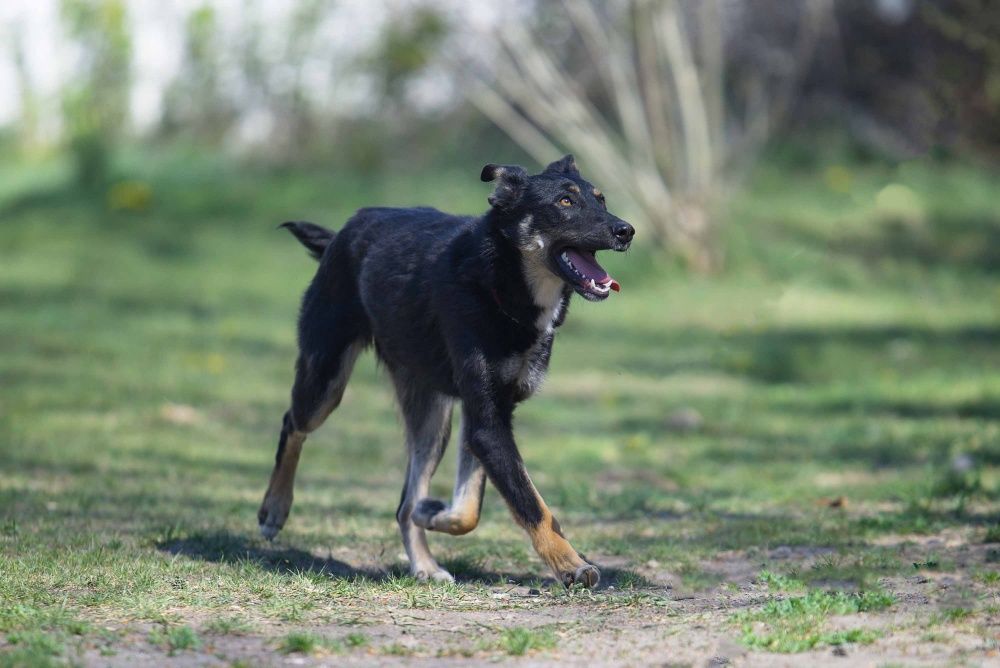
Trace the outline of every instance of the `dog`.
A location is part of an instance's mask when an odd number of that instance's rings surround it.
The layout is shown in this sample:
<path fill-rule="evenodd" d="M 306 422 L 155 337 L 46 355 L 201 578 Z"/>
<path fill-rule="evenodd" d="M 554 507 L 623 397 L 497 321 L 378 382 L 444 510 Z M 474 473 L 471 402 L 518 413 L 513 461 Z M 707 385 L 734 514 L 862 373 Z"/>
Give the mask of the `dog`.
<path fill-rule="evenodd" d="M 412 574 L 416 579 L 452 581 L 454 577 L 437 563 L 427 547 L 426 529 L 462 536 L 478 525 L 486 479 L 490 479 L 506 502 L 516 522 L 525 529 L 537 553 L 562 584 L 595 587 L 601 577 L 598 569 L 584 560 L 565 538 L 557 521 L 528 476 L 512 432 L 514 406 L 536 392 L 547 370 L 556 329 L 564 322 L 573 292 L 590 301 L 602 301 L 620 287 L 595 260 L 596 251 L 627 251 L 633 239 L 634 227 L 608 212 L 604 195 L 581 176 L 572 155 L 567 155 L 533 176 L 520 166 L 487 164 L 480 173 L 482 182 L 496 181 L 487 212 L 480 217 L 455 216 L 430 208 L 362 208 L 337 233 L 307 222 L 283 223 L 320 263 L 302 301 L 298 327 L 299 354 L 289 410 L 285 413 L 270 483 L 257 517 L 263 537 L 273 539 L 285 523 L 293 501 L 293 481 L 305 440 L 339 405 L 357 356 L 371 345 L 394 383 L 405 427 L 408 456 L 406 478 L 396 515 Z M 452 408 L 461 403 L 457 476 L 450 505 L 428 496 L 429 483 L 450 438 Z"/>

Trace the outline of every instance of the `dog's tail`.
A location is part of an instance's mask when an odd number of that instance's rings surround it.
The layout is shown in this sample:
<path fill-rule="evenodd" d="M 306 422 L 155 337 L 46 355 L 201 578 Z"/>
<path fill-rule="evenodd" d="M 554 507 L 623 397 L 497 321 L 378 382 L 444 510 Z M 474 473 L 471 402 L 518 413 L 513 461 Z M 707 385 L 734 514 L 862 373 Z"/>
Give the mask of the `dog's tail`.
<path fill-rule="evenodd" d="M 315 224 L 303 221 L 289 221 L 282 224 L 278 227 L 288 229 L 310 253 L 317 260 L 321 258 L 325 250 L 336 236 L 336 232 Z"/>

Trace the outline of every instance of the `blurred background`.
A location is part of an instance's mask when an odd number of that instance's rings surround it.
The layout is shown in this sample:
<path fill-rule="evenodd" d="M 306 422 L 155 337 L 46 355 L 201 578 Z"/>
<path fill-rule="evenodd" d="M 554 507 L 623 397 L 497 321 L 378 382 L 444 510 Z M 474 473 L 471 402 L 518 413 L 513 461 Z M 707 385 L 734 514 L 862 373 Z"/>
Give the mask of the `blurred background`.
<path fill-rule="evenodd" d="M 880 163 L 919 171 L 959 162 L 988 168 L 1000 152 L 1000 12 L 982 0 L 810 0 L 619 1 L 608 3 L 509 2 L 499 6 L 444 0 L 234 2 L 91 0 L 11 1 L 0 8 L 0 150 L 5 168 L 0 197 L 18 199 L 40 172 L 47 172 L 49 188 L 75 193 L 111 211 L 149 214 L 184 196 L 170 189 L 189 176 L 183 190 L 207 183 L 198 170 L 254 170 L 256 174 L 350 174 L 372 183 L 432 172 L 468 175 L 486 160 L 545 164 L 555 155 L 571 150 L 643 230 L 646 243 L 695 271 L 718 271 L 734 249 L 727 235 L 728 205 L 761 163 L 795 172 L 823 165 L 821 176 L 830 193 L 851 196 L 857 167 Z M 996 236 L 989 230 L 942 230 L 926 216 L 927 196 L 900 182 L 877 198 L 901 239 L 892 239 L 915 253 L 950 255 L 981 264 L 995 260 Z"/>

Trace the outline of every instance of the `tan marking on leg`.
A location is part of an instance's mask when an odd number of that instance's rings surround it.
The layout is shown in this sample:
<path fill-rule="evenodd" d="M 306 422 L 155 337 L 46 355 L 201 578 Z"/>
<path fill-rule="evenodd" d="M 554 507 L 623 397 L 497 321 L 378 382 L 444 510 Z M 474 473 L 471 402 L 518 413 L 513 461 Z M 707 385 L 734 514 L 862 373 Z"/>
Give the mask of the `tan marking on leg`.
<path fill-rule="evenodd" d="M 558 524 L 548 508 L 543 505 L 543 519 L 538 525 L 526 528 L 535 550 L 557 575 L 574 570 L 585 563 L 572 546 L 565 538 L 558 529 Z"/>
<path fill-rule="evenodd" d="M 415 523 L 427 529 L 455 535 L 464 535 L 476 528 L 479 520 L 486 478 L 485 469 L 465 443 L 465 432 L 464 427 L 460 431 L 457 474 L 450 505 L 431 515 L 414 514 L 413 519 Z"/>
<path fill-rule="evenodd" d="M 295 476 L 306 434 L 292 431 L 287 436 L 281 459 L 275 466 L 259 513 L 261 534 L 269 540 L 273 539 L 282 528 L 288 516 L 293 500 L 293 490 Z"/>
<path fill-rule="evenodd" d="M 272 540 L 283 527 L 292 506 L 294 481 L 304 441 L 309 433 L 317 429 L 340 403 L 357 358 L 364 347 L 363 341 L 354 341 L 341 354 L 338 371 L 335 377 L 328 382 L 324 396 L 317 406 L 313 408 L 304 425 L 297 425 L 291 416 L 295 409 L 293 405 L 286 416 L 287 424 L 283 424 L 283 431 L 289 424 L 301 430 L 288 431 L 279 459 L 275 464 L 264 500 L 258 512 L 260 531 L 265 538 Z M 295 382 L 301 383 L 301 368 Z M 302 363 L 309 365 L 312 361 L 306 358 Z"/>
<path fill-rule="evenodd" d="M 577 552 L 563 535 L 559 524 L 536 489 L 532 486 L 542 512 L 542 519 L 537 525 L 524 527 L 528 534 L 535 550 L 553 572 L 557 579 L 567 585 L 579 583 L 587 587 L 595 587 L 599 581 L 600 575 L 598 569 L 581 558 Z"/>

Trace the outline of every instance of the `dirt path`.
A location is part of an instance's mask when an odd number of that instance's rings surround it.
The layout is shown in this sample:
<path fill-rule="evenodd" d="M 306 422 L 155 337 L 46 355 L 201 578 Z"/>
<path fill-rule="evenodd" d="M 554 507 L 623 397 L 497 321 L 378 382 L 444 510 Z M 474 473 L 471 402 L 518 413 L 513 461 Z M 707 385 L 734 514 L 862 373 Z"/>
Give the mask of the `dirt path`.
<path fill-rule="evenodd" d="M 879 578 L 877 586 L 893 595 L 894 603 L 883 610 L 830 617 L 823 623 L 828 630 L 864 629 L 876 635 L 871 642 L 818 647 L 801 653 L 777 654 L 749 648 L 740 640 L 745 628 L 733 619 L 742 611 L 758 611 L 769 601 L 800 596 L 802 592 L 779 593 L 759 579 L 763 561 L 774 570 L 803 573 L 828 554 L 828 550 L 780 547 L 752 558 L 737 552 L 720 553 L 705 569 L 717 573 L 725 584 L 702 591 L 683 591 L 678 577 L 651 564 L 631 567 L 648 579 L 643 585 L 623 592 L 609 585 L 592 596 L 583 592 L 568 597 L 515 584 L 491 587 L 483 596 L 482 609 L 460 610 L 368 607 L 349 627 L 342 624 L 307 627 L 318 637 L 343 639 L 348 633 L 363 633 L 364 642 L 352 648 L 284 654 L 276 650 L 287 629 L 276 623 L 264 623 L 250 635 L 207 636 L 199 650 L 177 651 L 172 657 L 148 641 L 151 626 L 129 628 L 111 656 L 102 656 L 96 647 L 87 649 L 78 657 L 87 665 L 286 665 L 290 666 L 355 665 L 490 665 L 512 663 L 527 666 L 774 666 L 1000 665 L 1000 592 L 981 575 L 997 570 L 998 546 L 966 544 L 958 532 L 938 536 L 885 538 L 885 544 L 899 546 L 903 558 L 923 559 L 932 546 L 940 563 L 918 564 L 911 574 Z M 503 634 L 521 628 L 528 637 L 548 638 L 547 645 L 539 649 L 528 646 L 523 652 Z M 621 559 L 596 560 L 610 572 L 629 565 Z"/>

